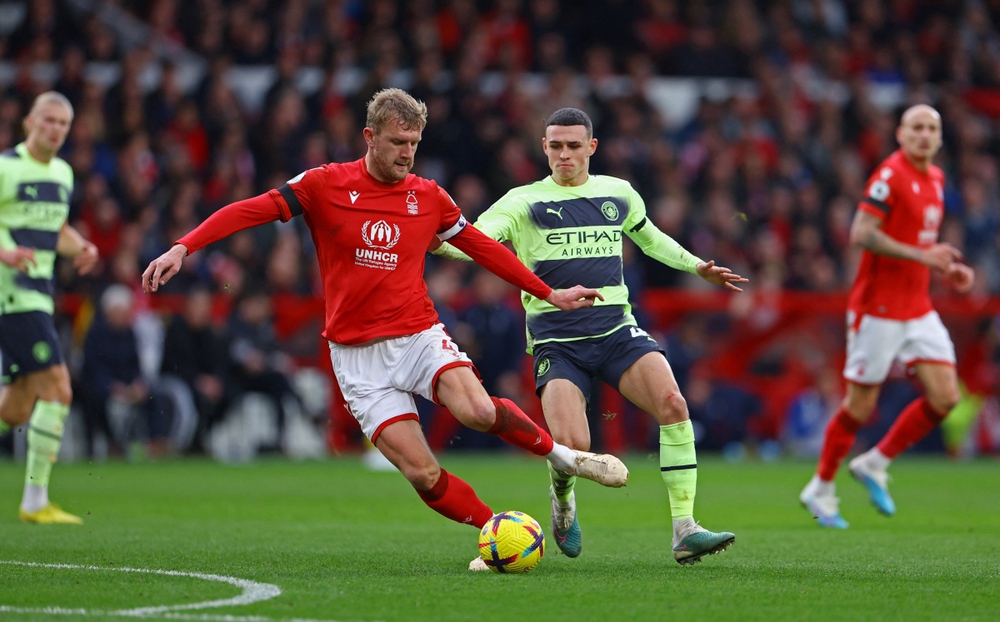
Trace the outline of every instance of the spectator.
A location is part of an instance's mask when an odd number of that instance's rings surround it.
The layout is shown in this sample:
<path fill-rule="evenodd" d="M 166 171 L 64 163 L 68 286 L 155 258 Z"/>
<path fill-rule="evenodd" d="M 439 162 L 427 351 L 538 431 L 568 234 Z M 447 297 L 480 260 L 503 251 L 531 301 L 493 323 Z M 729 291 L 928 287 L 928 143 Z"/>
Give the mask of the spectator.
<path fill-rule="evenodd" d="M 174 401 L 193 400 L 198 422 L 194 450 L 203 449 L 206 434 L 215 423 L 221 421 L 231 397 L 226 381 L 227 356 L 224 343 L 217 334 L 212 322 L 212 299 L 210 291 L 200 286 L 188 293 L 183 313 L 173 316 L 166 330 L 161 368 L 161 384 L 170 385 L 171 378 L 182 383 L 189 395 Z"/>
<path fill-rule="evenodd" d="M 95 442 L 97 434 L 102 434 L 109 444 L 111 452 L 120 454 L 131 443 L 149 443 L 149 449 L 156 454 L 167 450 L 163 421 L 154 405 L 149 385 L 141 375 L 137 339 L 131 324 L 134 296 L 128 287 L 116 284 L 107 288 L 100 298 L 100 310 L 87 334 L 84 346 L 84 360 L 82 371 L 83 406 L 88 456 L 96 457 Z"/>
<path fill-rule="evenodd" d="M 263 448 L 272 451 L 280 449 L 286 421 L 286 410 L 291 399 L 301 408 L 301 401 L 291 385 L 288 375 L 292 370 L 292 360 L 280 350 L 274 330 L 272 301 L 264 289 L 250 284 L 235 303 L 234 310 L 227 324 L 229 341 L 230 376 L 241 392 L 263 393 L 272 402 L 277 416 L 278 446 Z"/>

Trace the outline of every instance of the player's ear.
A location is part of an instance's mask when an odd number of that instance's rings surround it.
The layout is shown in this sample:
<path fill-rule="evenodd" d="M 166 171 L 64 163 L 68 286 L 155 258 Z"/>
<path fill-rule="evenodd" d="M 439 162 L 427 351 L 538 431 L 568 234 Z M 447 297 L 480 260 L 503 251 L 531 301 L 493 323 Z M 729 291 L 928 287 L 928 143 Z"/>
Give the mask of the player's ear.
<path fill-rule="evenodd" d="M 363 130 L 363 135 L 369 148 L 374 146 L 374 139 L 375 133 L 373 129 L 369 127 L 365 127 Z"/>
<path fill-rule="evenodd" d="M 598 141 L 596 138 L 592 138 L 590 142 L 590 147 L 588 155 L 588 157 L 593 155 L 596 151 L 598 143 Z"/>

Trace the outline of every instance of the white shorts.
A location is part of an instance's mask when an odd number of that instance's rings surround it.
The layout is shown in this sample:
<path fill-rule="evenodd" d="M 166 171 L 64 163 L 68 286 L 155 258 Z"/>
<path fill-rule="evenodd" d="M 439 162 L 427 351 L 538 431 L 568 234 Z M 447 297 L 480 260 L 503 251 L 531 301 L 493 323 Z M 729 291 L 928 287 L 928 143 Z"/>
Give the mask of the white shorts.
<path fill-rule="evenodd" d="M 462 366 L 475 368 L 466 354 L 459 350 L 445 330 L 443 325 L 439 323 L 419 333 L 377 341 L 359 346 L 347 346 L 329 342 L 332 366 L 349 410 L 359 423 L 364 433 L 373 443 L 384 428 L 391 423 L 405 419 L 419 420 L 413 394 L 418 394 L 437 403 L 435 385 L 440 374 L 448 369 Z"/>
<path fill-rule="evenodd" d="M 949 335 L 936 311 L 932 311 L 918 318 L 904 321 L 887 319 L 864 315 L 859 320 L 853 312 L 847 313 L 847 357 L 843 377 L 853 383 L 872 386 L 882 384 L 888 375 L 893 362 L 897 360 L 906 366 L 924 362 L 955 365 L 955 350 Z"/>

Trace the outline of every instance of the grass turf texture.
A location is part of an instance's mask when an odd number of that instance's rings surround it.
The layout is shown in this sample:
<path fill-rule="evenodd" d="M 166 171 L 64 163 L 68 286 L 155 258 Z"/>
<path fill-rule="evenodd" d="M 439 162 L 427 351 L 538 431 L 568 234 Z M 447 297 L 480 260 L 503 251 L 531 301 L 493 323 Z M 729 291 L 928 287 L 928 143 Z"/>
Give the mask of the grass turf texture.
<path fill-rule="evenodd" d="M 1000 496 L 997 462 L 954 463 L 935 459 L 904 459 L 892 467 L 898 515 L 890 520 L 877 514 L 861 488 L 843 472 L 837 482 L 849 531 L 821 530 L 798 504 L 797 494 L 813 471 L 803 462 L 731 464 L 708 458 L 701 460 L 696 516 L 709 529 L 735 531 L 735 547 L 694 567 L 679 567 L 671 558 L 667 496 L 652 455 L 627 458 L 632 474 L 628 487 L 614 491 L 581 481 L 577 493 L 585 539 L 583 556 L 574 560 L 560 555 L 550 537 L 543 562 L 529 575 L 505 576 L 465 570 L 476 553 L 477 530 L 447 521 L 424 506 L 399 474 L 368 472 L 355 458 L 316 463 L 262 462 L 237 468 L 197 460 L 140 464 L 60 464 L 54 474 L 52 494 L 67 510 L 85 515 L 84 527 L 23 525 L 16 518 L 24 467 L 7 461 L 0 467 L 0 560 L 100 566 L 104 571 L 57 569 L 0 564 L 0 605 L 23 608 L 54 606 L 104 611 L 232 598 L 239 588 L 192 578 L 116 572 L 113 568 L 126 567 L 218 574 L 278 585 L 284 593 L 274 599 L 249 605 L 184 612 L 190 619 L 255 616 L 351 621 L 395 620 L 656 620 L 676 617 L 719 620 L 886 619 L 996 619 L 1000 598 Z M 549 531 L 547 476 L 543 461 L 527 458 L 450 455 L 442 460 L 445 467 L 469 481 L 495 511 L 515 509 L 529 513 Z M 3 620 L 91 620 L 120 617 L 15 613 L 0 613 Z"/>

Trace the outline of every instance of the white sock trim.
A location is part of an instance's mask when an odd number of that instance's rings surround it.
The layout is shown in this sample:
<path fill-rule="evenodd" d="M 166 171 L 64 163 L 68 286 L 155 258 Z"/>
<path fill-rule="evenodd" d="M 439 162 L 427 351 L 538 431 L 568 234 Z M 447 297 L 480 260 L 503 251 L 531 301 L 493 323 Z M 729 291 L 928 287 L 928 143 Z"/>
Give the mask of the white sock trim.
<path fill-rule="evenodd" d="M 37 512 L 49 504 L 47 492 L 47 486 L 39 486 L 34 484 L 26 483 L 23 494 L 21 505 L 21 509 L 30 513 Z"/>
<path fill-rule="evenodd" d="M 563 445 L 554 442 L 552 451 L 545 456 L 558 471 L 568 471 L 572 469 L 575 463 L 576 453 L 575 451 Z"/>

